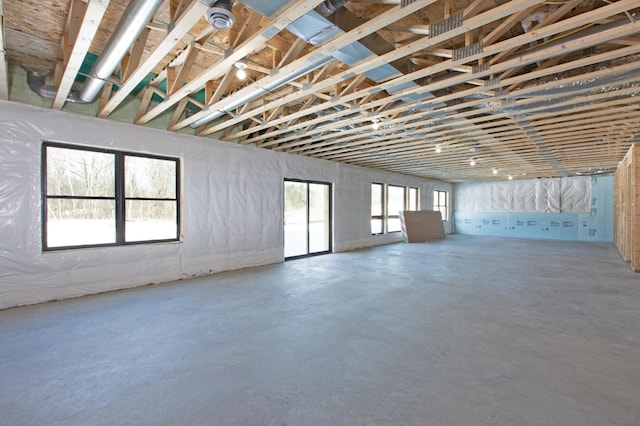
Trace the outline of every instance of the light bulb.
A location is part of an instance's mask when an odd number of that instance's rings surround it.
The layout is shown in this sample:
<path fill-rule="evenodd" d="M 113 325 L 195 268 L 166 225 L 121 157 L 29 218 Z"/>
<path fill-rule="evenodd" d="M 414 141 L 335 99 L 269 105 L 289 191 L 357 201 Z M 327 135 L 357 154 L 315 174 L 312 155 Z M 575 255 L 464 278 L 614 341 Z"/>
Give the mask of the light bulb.
<path fill-rule="evenodd" d="M 373 130 L 378 130 L 379 128 L 379 123 L 377 121 L 373 121 L 372 126 Z"/>
<path fill-rule="evenodd" d="M 474 159 L 471 159 L 470 161 L 470 165 L 473 166 L 475 166 L 476 163 Z"/>
<path fill-rule="evenodd" d="M 437 153 L 441 153 L 442 149 L 441 145 L 436 145 L 435 148 L 435 152 Z"/>
<path fill-rule="evenodd" d="M 247 77 L 247 74 L 245 70 L 241 68 L 238 68 L 236 75 L 238 79 L 243 80 Z"/>
<path fill-rule="evenodd" d="M 496 175 L 498 172 L 499 171 L 495 168 L 492 169 L 492 174 Z"/>
<path fill-rule="evenodd" d="M 508 180 L 513 180 L 513 176 L 512 175 L 508 175 Z"/>

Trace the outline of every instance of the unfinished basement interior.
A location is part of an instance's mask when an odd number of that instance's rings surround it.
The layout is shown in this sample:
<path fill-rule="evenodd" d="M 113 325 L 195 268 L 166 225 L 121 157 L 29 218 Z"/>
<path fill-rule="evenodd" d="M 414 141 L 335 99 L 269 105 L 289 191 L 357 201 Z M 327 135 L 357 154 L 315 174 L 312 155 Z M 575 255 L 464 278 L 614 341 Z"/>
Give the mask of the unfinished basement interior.
<path fill-rule="evenodd" d="M 640 0 L 0 0 L 0 425 L 521 425 L 640 426 Z"/>

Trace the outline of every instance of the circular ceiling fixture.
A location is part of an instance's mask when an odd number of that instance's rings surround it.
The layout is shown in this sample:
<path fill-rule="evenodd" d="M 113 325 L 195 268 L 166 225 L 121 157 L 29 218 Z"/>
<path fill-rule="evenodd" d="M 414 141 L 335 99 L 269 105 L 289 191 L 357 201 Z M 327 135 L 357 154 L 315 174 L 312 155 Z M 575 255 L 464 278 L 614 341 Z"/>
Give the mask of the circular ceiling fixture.
<path fill-rule="evenodd" d="M 231 12 L 234 1 L 224 0 L 217 1 L 217 2 L 205 12 L 205 17 L 209 23 L 217 30 L 224 30 L 230 28 L 236 20 Z"/>

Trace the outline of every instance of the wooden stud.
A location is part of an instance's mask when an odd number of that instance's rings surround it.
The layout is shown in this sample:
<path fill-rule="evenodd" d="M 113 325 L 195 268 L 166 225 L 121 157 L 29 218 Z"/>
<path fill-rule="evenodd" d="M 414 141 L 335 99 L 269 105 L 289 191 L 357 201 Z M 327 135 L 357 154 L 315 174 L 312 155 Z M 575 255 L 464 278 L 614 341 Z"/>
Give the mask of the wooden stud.
<path fill-rule="evenodd" d="M 53 109 L 61 109 L 64 104 L 79 71 L 83 61 L 90 47 L 110 0 L 89 0 L 81 23 L 78 27 L 76 16 L 72 17 L 69 32 L 70 37 L 76 36 L 73 40 L 69 42 L 73 45 L 59 83 L 57 92 L 52 104 Z M 82 9 L 82 7 L 72 6 L 72 14 L 76 10 Z"/>
<path fill-rule="evenodd" d="M 123 63 L 121 67 L 121 80 L 126 81 L 131 75 L 134 70 L 139 66 L 149 35 L 151 31 L 149 28 L 145 28 L 140 35 L 136 40 L 133 45 L 129 53 L 125 56 L 126 60 L 123 60 Z"/>
<path fill-rule="evenodd" d="M 291 46 L 287 52 L 282 58 L 276 67 L 279 68 L 287 65 L 295 60 L 303 49 L 307 46 L 307 42 L 305 40 L 298 38 Z"/>
<path fill-rule="evenodd" d="M 230 45 L 235 48 L 239 46 L 246 41 L 252 35 L 256 28 L 259 28 L 259 25 L 263 17 L 258 13 L 252 10 L 251 13 L 238 33 L 236 37 Z"/>
<path fill-rule="evenodd" d="M 360 37 L 366 36 L 387 25 L 390 21 L 399 19 L 425 6 L 434 2 L 436 0 L 417 0 L 417 1 L 403 8 L 393 8 L 382 16 L 378 16 L 368 21 L 360 26 L 357 31 Z M 299 71 L 299 67 L 311 61 L 311 58 L 318 54 L 317 50 L 308 54 L 280 70 L 277 76 L 267 76 L 258 81 L 247 86 L 237 92 L 238 96 L 242 96 L 246 93 L 255 91 L 257 87 L 262 87 L 271 81 Z M 336 37 L 325 43 L 320 50 L 328 52 L 338 48 L 351 44 L 353 41 L 353 35 L 345 34 L 344 35 Z M 191 117 L 189 121 L 182 121 L 185 125 L 203 118 L 207 114 L 203 113 L 199 113 Z M 230 97 L 220 100 L 220 105 L 216 106 L 217 109 L 225 109 L 229 103 L 233 102 Z M 162 110 L 169 107 L 170 101 L 169 104 L 159 105 L 152 113 L 158 113 Z M 191 82 L 194 87 L 201 87 L 201 82 L 197 79 Z M 235 124 L 244 120 L 231 119 Z M 234 55 L 230 55 L 223 63 Z M 211 70 L 212 73 L 216 67 L 215 65 Z M 211 131 L 215 126 L 208 129 L 207 131 Z M 525 0 L 513 0 L 517 2 Z M 302 96 L 306 96 L 310 90 Z M 296 5 L 302 3 L 297 1 Z M 333 85 L 334 81 L 328 84 Z M 228 125 L 232 125 L 229 121 Z"/>
<path fill-rule="evenodd" d="M 114 94 L 107 104 L 98 112 L 98 116 L 103 118 L 109 115 L 137 86 L 148 74 L 171 50 L 184 36 L 202 17 L 208 7 L 198 0 L 192 0 L 190 8 L 184 13 L 180 17 L 171 31 L 156 47 L 146 59 L 146 60 L 135 69 Z M 140 119 L 141 115 L 136 120 Z"/>
<path fill-rule="evenodd" d="M 192 42 L 188 51 L 187 57 L 181 66 L 179 71 L 175 77 L 172 85 L 168 89 L 168 93 L 171 94 L 175 93 L 187 80 L 188 76 L 199 53 L 199 52 L 194 46 L 194 42 Z"/>

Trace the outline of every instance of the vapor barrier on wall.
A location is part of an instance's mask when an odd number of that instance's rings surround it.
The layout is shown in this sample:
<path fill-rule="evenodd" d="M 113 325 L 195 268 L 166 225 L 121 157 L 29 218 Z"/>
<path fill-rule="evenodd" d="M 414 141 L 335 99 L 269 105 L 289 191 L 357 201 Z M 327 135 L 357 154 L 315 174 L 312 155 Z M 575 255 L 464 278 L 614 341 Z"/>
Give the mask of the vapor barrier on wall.
<path fill-rule="evenodd" d="M 455 195 L 455 212 L 495 212 L 518 213 L 589 213 L 591 206 L 591 177 L 580 177 L 551 178 L 496 182 L 466 183 L 456 185 Z"/>
<path fill-rule="evenodd" d="M 372 237 L 370 230 L 370 182 L 382 182 L 421 188 L 421 206 L 431 206 L 433 187 L 451 191 L 451 184 L 370 170 L 326 161 L 98 119 L 75 116 L 67 113 L 0 101 L 0 308 L 33 303 L 180 279 L 228 270 L 280 262 L 284 260 L 283 239 L 283 178 L 313 180 L 334 183 L 334 252 L 401 241 L 400 233 Z M 181 210 L 182 226 L 180 242 L 174 242 L 78 249 L 42 252 L 41 187 L 41 150 L 43 141 L 48 141 L 179 158 L 182 172 Z"/>

